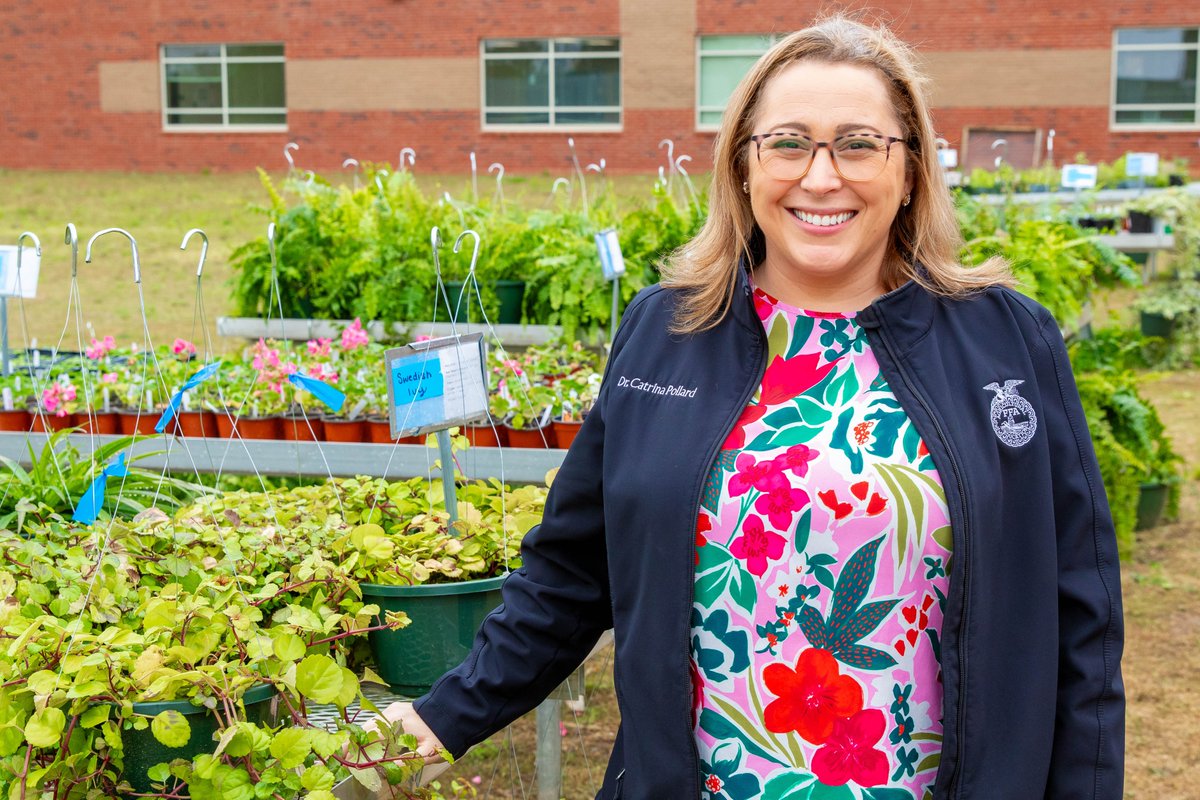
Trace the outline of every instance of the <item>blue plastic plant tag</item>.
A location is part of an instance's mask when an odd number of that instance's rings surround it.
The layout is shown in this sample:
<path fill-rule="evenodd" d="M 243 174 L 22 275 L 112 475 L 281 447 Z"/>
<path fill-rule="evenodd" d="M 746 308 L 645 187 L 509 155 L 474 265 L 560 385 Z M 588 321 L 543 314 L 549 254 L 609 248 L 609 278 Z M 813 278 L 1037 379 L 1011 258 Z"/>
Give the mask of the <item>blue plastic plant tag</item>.
<path fill-rule="evenodd" d="M 104 468 L 78 502 L 72 520 L 87 525 L 93 523 L 104 504 L 107 478 L 112 477 L 123 477 L 127 475 L 126 455 L 123 451 L 114 462 Z"/>
<path fill-rule="evenodd" d="M 605 280 L 611 281 L 624 274 L 625 266 L 616 229 L 611 228 L 598 232 L 594 236 Z"/>
<path fill-rule="evenodd" d="M 189 378 L 172 396 L 155 426 L 155 431 L 162 434 L 177 413 L 182 401 L 184 393 L 191 390 L 217 373 L 222 362 L 218 361 L 204 366 Z"/>
<path fill-rule="evenodd" d="M 296 372 L 288 376 L 289 382 L 309 392 L 333 411 L 340 411 L 345 401 L 345 394 L 341 391 L 325 382 L 301 372 Z"/>

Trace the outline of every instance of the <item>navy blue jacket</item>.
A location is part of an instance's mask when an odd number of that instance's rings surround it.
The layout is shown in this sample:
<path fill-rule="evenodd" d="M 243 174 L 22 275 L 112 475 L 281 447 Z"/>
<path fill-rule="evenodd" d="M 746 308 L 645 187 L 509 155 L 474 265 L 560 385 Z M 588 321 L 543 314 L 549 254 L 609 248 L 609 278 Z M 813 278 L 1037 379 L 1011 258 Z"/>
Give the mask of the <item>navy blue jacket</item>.
<path fill-rule="evenodd" d="M 944 487 L 952 522 L 954 562 L 942 636 L 944 746 L 934 793 L 936 800 L 1118 800 L 1123 788 L 1124 692 L 1119 670 L 1123 633 L 1115 536 L 1098 468 L 1059 329 L 1044 308 L 1011 290 L 991 289 L 965 301 L 942 299 L 911 282 L 879 298 L 858 315 L 883 374 L 928 447 Z M 713 329 L 689 337 L 668 333 L 675 293 L 657 286 L 643 291 L 627 308 L 597 401 L 551 488 L 542 524 L 524 539 L 523 564 L 503 585 L 504 604 L 485 620 L 469 658 L 416 702 L 416 710 L 455 756 L 535 706 L 581 662 L 605 628 L 615 629 L 615 678 L 622 722 L 599 798 L 697 800 L 701 790 L 691 718 L 689 618 L 693 600 L 695 523 L 703 485 L 719 448 L 763 377 L 767 344 L 743 273 L 728 315 Z M 1006 384 L 1027 401 L 1022 418 L 1034 427 L 1002 442 L 1003 414 L 993 418 L 993 401 Z"/>

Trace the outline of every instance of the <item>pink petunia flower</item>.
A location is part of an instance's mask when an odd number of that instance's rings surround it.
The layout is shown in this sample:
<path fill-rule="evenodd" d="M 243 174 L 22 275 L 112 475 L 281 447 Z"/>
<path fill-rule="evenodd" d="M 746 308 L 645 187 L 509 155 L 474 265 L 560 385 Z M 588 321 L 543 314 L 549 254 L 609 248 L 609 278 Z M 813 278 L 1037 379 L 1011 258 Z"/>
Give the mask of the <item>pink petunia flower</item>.
<path fill-rule="evenodd" d="M 778 534 L 765 530 L 762 520 L 752 514 L 743 522 L 742 535 L 733 541 L 730 547 L 730 553 L 735 557 L 746 561 L 746 568 L 754 575 L 762 577 L 768 568 L 768 559 L 776 560 L 781 557 L 786 543 L 784 538 Z"/>
<path fill-rule="evenodd" d="M 331 351 L 331 338 L 319 338 L 307 341 L 306 345 L 309 355 L 315 357 L 326 357 L 330 355 Z"/>
<path fill-rule="evenodd" d="M 101 382 L 105 384 L 114 384 L 118 382 L 118 374 L 114 372 L 110 372 L 102 375 L 101 378 Z"/>
<path fill-rule="evenodd" d="M 92 338 L 90 347 L 85 350 L 85 355 L 92 360 L 98 360 L 102 358 L 115 348 L 115 339 L 111 336 L 106 336 L 101 340 Z"/>
<path fill-rule="evenodd" d="M 185 339 L 180 338 L 176 338 L 173 343 L 172 350 L 175 355 L 190 356 L 195 355 L 197 351 L 196 346 L 191 342 Z"/>
<path fill-rule="evenodd" d="M 359 319 L 357 318 L 341 332 L 341 343 L 343 349 L 349 351 L 368 344 L 370 340 Z"/>

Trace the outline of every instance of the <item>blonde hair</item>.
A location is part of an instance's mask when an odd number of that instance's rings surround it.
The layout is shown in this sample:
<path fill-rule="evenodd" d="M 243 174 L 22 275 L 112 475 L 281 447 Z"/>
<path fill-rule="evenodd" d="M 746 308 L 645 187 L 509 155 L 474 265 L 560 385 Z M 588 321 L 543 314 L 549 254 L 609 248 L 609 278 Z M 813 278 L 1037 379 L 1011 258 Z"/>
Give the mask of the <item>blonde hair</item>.
<path fill-rule="evenodd" d="M 917 69 L 913 50 L 880 25 L 874 28 L 838 14 L 787 36 L 764 54 L 736 88 L 729 101 L 714 146 L 714 166 L 709 196 L 709 215 L 698 235 L 666 259 L 662 267 L 662 285 L 681 290 L 673 327 L 679 333 L 692 333 L 716 326 L 727 313 L 736 285 L 738 259 L 744 254 L 752 267 L 763 254 L 764 238 L 753 217 L 749 196 L 744 190 L 751 129 L 766 82 L 788 66 L 801 60 L 860 66 L 876 70 L 883 78 L 906 144 L 906 169 L 913 181 L 911 204 L 900 209 L 894 221 L 881 275 L 885 290 L 892 290 L 910 279 L 941 296 L 961 297 L 994 285 L 1011 285 L 1013 281 L 1006 262 L 998 258 L 968 269 L 957 261 L 962 239 L 951 196 L 945 185 L 936 150 L 936 140 L 926 90 L 927 79 Z"/>

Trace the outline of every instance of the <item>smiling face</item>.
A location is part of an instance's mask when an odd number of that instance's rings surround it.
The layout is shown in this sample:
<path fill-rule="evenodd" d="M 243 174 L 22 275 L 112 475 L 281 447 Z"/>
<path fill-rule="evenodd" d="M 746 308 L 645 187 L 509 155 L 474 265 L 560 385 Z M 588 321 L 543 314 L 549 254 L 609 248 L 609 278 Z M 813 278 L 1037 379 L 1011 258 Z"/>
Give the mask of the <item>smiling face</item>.
<path fill-rule="evenodd" d="M 904 143 L 891 143 L 886 165 L 878 176 L 868 181 L 849 181 L 841 177 L 832 164 L 829 147 L 818 148 L 807 174 L 799 180 L 780 180 L 764 172 L 753 141 L 747 155 L 749 188 L 753 217 L 765 236 L 766 258 L 754 272 L 757 285 L 785 302 L 819 310 L 859 310 L 883 292 L 881 273 L 892 224 L 912 183 L 905 170 L 907 154 Z M 753 130 L 755 134 L 791 132 L 804 135 L 818 142 L 828 142 L 850 133 L 866 133 L 898 138 L 904 135 L 881 76 L 875 70 L 852 65 L 802 61 L 786 67 L 766 83 L 758 103 Z"/>

